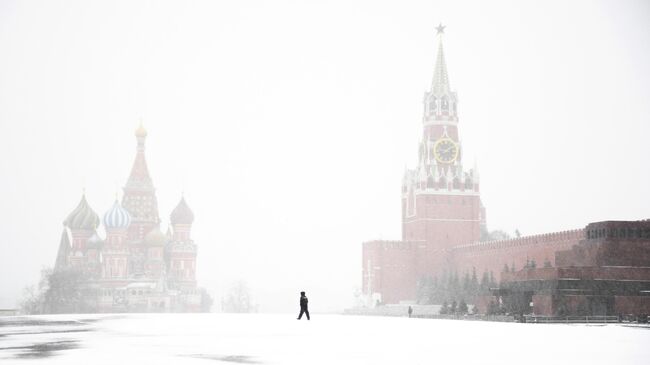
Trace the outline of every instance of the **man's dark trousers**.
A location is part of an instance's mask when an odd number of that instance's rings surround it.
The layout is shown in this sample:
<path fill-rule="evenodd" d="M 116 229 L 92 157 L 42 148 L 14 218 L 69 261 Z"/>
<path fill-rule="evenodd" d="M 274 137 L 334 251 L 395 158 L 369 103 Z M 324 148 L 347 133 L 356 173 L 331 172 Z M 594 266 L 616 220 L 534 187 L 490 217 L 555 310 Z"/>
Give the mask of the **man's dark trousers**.
<path fill-rule="evenodd" d="M 301 318 L 304 312 L 305 315 L 306 314 L 307 319 L 310 320 L 310 317 L 309 312 L 307 307 L 305 306 L 306 307 L 301 307 L 301 310 L 298 319 L 302 319 Z"/>

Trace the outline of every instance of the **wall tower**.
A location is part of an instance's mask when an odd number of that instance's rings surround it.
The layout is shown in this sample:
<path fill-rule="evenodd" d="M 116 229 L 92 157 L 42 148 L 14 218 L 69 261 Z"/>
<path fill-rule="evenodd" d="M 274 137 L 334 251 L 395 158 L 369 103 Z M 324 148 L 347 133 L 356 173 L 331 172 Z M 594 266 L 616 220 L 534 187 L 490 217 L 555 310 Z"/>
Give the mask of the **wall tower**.
<path fill-rule="evenodd" d="M 474 242 L 480 239 L 482 218 L 481 213 L 482 207 L 479 191 L 479 177 L 476 167 L 466 170 L 463 165 L 463 152 L 458 129 L 458 98 L 456 92 L 451 90 L 444 53 L 442 40 L 444 28 L 441 24 L 437 28 L 438 50 L 430 91 L 425 92 L 423 102 L 422 137 L 419 147 L 418 164 L 416 168 L 405 172 L 402 188 L 402 239 L 406 241 L 424 241 L 420 248 L 426 251 L 427 262 L 422 262 L 423 266 L 432 267 L 435 262 L 436 251 L 448 249 L 461 242 Z"/>

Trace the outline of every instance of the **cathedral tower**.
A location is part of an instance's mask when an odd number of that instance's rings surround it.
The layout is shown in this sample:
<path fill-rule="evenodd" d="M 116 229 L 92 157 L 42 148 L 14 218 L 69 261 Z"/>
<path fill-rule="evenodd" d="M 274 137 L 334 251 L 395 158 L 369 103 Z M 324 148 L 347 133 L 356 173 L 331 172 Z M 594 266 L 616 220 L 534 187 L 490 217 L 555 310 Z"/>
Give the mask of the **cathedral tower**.
<path fill-rule="evenodd" d="M 168 247 L 169 269 L 171 286 L 180 289 L 192 289 L 196 287 L 196 262 L 197 248 L 190 236 L 192 224 L 194 220 L 194 214 L 183 197 L 170 215 L 170 219 L 173 229 L 173 234 L 172 241 Z"/>
<path fill-rule="evenodd" d="M 124 188 L 124 194 L 122 202 L 122 206 L 130 213 L 131 218 L 131 222 L 128 233 L 129 240 L 137 241 L 141 242 L 144 238 L 154 227 L 158 227 L 160 221 L 158 211 L 157 200 L 152 180 L 149 173 L 145 156 L 145 141 L 147 136 L 147 132 L 141 123 L 135 133 L 137 141 L 137 146 L 136 157 L 128 180 Z"/>
<path fill-rule="evenodd" d="M 129 275 L 129 250 L 127 240 L 127 234 L 131 221 L 131 217 L 127 210 L 122 207 L 116 199 L 113 205 L 105 214 L 103 218 L 104 226 L 107 234 L 103 251 L 102 274 L 103 279 L 113 281 L 125 281 Z"/>
<path fill-rule="evenodd" d="M 66 227 L 70 229 L 72 240 L 69 255 L 68 264 L 76 267 L 85 266 L 86 260 L 86 253 L 88 241 L 93 235 L 99 224 L 99 217 L 88 203 L 84 194 L 76 208 L 70 213 L 63 223 Z"/>

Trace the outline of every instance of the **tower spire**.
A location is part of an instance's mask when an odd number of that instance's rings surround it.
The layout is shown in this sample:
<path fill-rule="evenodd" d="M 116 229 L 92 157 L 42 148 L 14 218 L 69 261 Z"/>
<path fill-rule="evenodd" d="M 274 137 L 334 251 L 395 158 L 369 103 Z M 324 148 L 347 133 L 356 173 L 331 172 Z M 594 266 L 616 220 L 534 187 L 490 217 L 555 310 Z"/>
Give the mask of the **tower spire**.
<path fill-rule="evenodd" d="M 129 177 L 125 186 L 122 201 L 122 205 L 128 212 L 132 219 L 132 223 L 129 229 L 133 231 L 132 238 L 141 239 L 155 226 L 157 226 L 160 220 L 159 218 L 156 195 L 152 180 L 149 173 L 145 155 L 145 141 L 148 134 L 141 121 L 135 132 L 137 144 L 136 156 Z"/>
<path fill-rule="evenodd" d="M 442 41 L 445 26 L 441 24 L 436 28 L 438 40 L 438 50 L 432 83 L 431 89 L 431 93 L 435 95 L 440 95 L 449 94 L 451 90 L 449 80 L 446 63 L 444 56 L 444 53 Z"/>
<path fill-rule="evenodd" d="M 153 188 L 152 180 L 149 175 L 148 169 L 145 156 L 145 141 L 147 136 L 147 132 L 143 125 L 141 120 L 139 126 L 134 133 L 137 140 L 137 151 L 135 160 L 128 180 L 125 188 L 131 187 L 148 188 Z"/>

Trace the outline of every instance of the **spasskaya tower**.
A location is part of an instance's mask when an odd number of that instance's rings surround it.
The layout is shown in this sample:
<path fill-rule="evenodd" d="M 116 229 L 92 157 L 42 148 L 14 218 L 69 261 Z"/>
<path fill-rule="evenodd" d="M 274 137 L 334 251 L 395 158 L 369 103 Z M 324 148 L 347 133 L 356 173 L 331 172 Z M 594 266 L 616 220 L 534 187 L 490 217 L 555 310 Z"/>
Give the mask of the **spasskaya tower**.
<path fill-rule="evenodd" d="M 479 178 L 477 168 L 465 169 L 463 165 L 463 151 L 458 129 L 458 98 L 456 92 L 451 90 L 444 53 L 442 39 L 445 27 L 440 24 L 437 28 L 438 50 L 430 91 L 425 92 L 423 101 L 422 138 L 419 147 L 419 155 L 417 168 L 405 171 L 402 188 L 402 239 L 410 241 L 423 241 L 431 261 L 437 250 L 443 250 L 462 242 L 471 242 L 480 241 L 481 227 L 485 221 L 479 190 Z"/>

